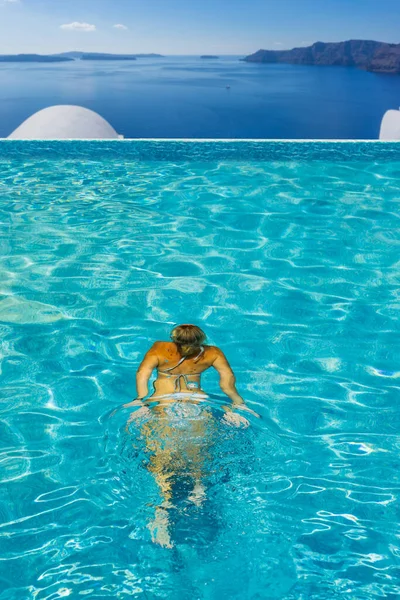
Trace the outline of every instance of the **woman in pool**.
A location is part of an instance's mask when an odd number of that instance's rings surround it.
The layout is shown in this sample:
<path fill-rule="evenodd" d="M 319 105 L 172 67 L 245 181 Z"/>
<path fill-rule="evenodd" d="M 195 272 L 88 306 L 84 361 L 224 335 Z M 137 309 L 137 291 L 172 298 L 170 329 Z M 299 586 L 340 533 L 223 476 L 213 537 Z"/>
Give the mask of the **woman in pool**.
<path fill-rule="evenodd" d="M 136 400 L 124 406 L 140 406 L 139 410 L 131 415 L 132 420 L 147 414 L 149 409 L 143 401 L 148 394 L 148 383 L 154 369 L 157 369 L 157 378 L 154 384 L 154 392 L 150 398 L 154 399 L 187 400 L 197 400 L 208 397 L 201 388 L 200 377 L 202 373 L 211 367 L 215 368 L 220 376 L 220 388 L 232 401 L 232 405 L 223 407 L 225 412 L 224 420 L 234 425 L 241 425 L 248 426 L 249 422 L 242 414 L 236 413 L 235 408 L 259 416 L 247 406 L 235 388 L 235 376 L 223 352 L 217 346 L 209 346 L 204 344 L 206 337 L 203 331 L 195 325 L 186 324 L 175 327 L 171 333 L 171 342 L 155 342 L 146 354 L 137 372 L 136 378 L 137 396 Z"/>
<path fill-rule="evenodd" d="M 220 387 L 233 403 L 223 406 L 224 414 L 223 420 L 228 424 L 239 427 L 247 427 L 250 423 L 240 412 L 246 411 L 258 417 L 257 413 L 248 408 L 236 389 L 234 374 L 223 352 L 217 347 L 204 344 L 206 337 L 203 331 L 195 325 L 187 324 L 175 327 L 171 333 L 171 342 L 155 342 L 145 355 L 136 374 L 137 398 L 124 407 L 139 407 L 129 418 L 127 425 L 141 417 L 152 417 L 143 425 L 141 430 L 150 458 L 148 468 L 154 475 L 161 492 L 163 503 L 157 507 L 154 521 L 149 525 L 154 541 L 166 547 L 172 546 L 169 530 L 168 510 L 171 506 L 174 485 L 178 487 L 184 478 L 189 476 L 194 486 L 187 499 L 198 506 L 205 498 L 205 489 L 202 481 L 206 464 L 211 459 L 209 449 L 214 443 L 213 436 L 216 432 L 215 421 L 209 408 L 204 402 L 207 396 L 201 387 L 200 378 L 202 373 L 211 367 L 215 368 L 220 376 Z M 157 378 L 154 383 L 154 393 L 146 400 L 149 380 L 154 369 L 157 369 Z M 150 411 L 148 403 L 155 404 Z"/>

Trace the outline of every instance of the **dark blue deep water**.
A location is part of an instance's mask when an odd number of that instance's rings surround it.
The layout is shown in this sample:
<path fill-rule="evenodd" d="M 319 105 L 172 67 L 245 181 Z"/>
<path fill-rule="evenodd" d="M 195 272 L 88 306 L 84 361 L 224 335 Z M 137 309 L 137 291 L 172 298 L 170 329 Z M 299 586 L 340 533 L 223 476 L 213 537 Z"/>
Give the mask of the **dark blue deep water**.
<path fill-rule="evenodd" d="M 5 137 L 33 112 L 54 104 L 78 104 L 99 112 L 125 137 L 243 138 L 374 139 L 378 137 L 381 117 L 388 108 L 398 108 L 400 101 L 400 76 L 371 74 L 354 68 L 248 64 L 240 61 L 238 57 L 224 57 L 218 60 L 202 60 L 197 57 L 166 57 L 155 59 L 142 59 L 135 62 L 76 62 L 47 65 L 41 64 L 0 64 L 0 137 Z"/>

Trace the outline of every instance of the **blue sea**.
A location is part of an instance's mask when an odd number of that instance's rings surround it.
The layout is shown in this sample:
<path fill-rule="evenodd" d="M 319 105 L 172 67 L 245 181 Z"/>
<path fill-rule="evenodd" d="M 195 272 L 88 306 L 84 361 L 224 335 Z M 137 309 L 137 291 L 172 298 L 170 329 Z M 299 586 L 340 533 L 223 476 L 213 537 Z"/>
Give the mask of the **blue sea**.
<path fill-rule="evenodd" d="M 69 63 L 49 64 L 20 63 L 0 64 L 0 137 L 6 137 L 25 119 L 38 110 L 54 104 L 77 104 L 97 111 L 113 125 L 119 133 L 129 138 L 175 138 L 378 139 L 381 118 L 386 110 L 399 108 L 400 101 L 400 76 L 372 74 L 354 68 L 248 64 L 236 56 L 204 61 L 197 57 L 169 57 L 138 60 L 134 62 L 96 62 L 78 61 Z"/>
<path fill-rule="evenodd" d="M 54 600 L 65 597 L 200 600 L 324 600 L 347 597 L 353 600 L 394 599 L 400 596 L 399 458 L 400 454 L 399 250 L 400 152 L 397 143 L 91 142 L 0 142 L 0 600 Z M 236 372 L 238 389 L 261 419 L 250 416 L 248 429 L 231 428 L 221 418 L 224 399 L 215 372 L 204 375 L 206 422 L 195 406 L 187 412 L 177 409 L 171 419 L 143 418 L 127 426 L 132 410 L 121 406 L 135 397 L 134 375 L 143 354 L 155 340 L 167 339 L 172 326 L 181 322 L 195 322 L 206 331 L 210 343 L 222 347 Z M 161 473 L 174 492 L 164 507 L 152 467 L 157 437 L 169 441 L 173 458 Z M 152 541 L 150 527 L 156 511 L 162 510 L 171 540 L 171 549 Z M 201 503 L 190 497 L 194 477 L 203 484 Z"/>

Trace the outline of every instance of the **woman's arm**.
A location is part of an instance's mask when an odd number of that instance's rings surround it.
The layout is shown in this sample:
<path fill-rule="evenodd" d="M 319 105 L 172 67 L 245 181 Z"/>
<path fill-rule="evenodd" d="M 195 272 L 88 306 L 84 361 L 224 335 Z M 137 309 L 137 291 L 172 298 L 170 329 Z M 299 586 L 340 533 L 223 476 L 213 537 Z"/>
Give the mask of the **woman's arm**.
<path fill-rule="evenodd" d="M 236 380 L 235 376 L 231 368 L 229 363 L 224 354 L 220 349 L 217 349 L 217 356 L 213 363 L 213 367 L 216 369 L 220 376 L 219 384 L 222 391 L 231 399 L 233 404 L 237 406 L 246 404 L 239 394 L 235 386 Z"/>
<path fill-rule="evenodd" d="M 141 399 L 147 396 L 149 392 L 148 387 L 148 383 L 151 375 L 153 371 L 158 365 L 158 356 L 157 349 L 158 343 L 156 342 L 149 350 L 145 355 L 137 371 L 136 376 L 136 383 L 137 397 Z"/>
<path fill-rule="evenodd" d="M 260 415 L 248 407 L 241 396 L 239 394 L 235 386 L 236 380 L 235 376 L 231 368 L 229 363 L 224 354 L 221 350 L 217 348 L 217 356 L 213 363 L 213 367 L 216 369 L 220 376 L 220 380 L 219 382 L 221 390 L 232 400 L 232 406 L 223 407 L 225 411 L 229 411 L 233 408 L 238 408 L 249 412 L 259 418 Z"/>
<path fill-rule="evenodd" d="M 135 400 L 129 403 L 124 405 L 125 407 L 132 406 L 139 404 L 142 404 L 141 400 L 148 395 L 148 382 L 153 371 L 158 365 L 158 357 L 157 348 L 158 342 L 156 342 L 148 351 L 145 355 L 136 373 L 136 386 L 137 396 Z"/>

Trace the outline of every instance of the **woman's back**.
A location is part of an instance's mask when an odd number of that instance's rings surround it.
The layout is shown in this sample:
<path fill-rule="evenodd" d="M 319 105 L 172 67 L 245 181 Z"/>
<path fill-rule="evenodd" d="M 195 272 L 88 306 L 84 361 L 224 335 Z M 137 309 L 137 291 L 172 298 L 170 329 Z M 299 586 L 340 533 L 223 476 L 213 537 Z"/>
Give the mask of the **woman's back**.
<path fill-rule="evenodd" d="M 197 347 L 193 347 L 190 354 L 183 354 L 180 350 L 179 345 L 173 342 L 156 342 L 151 349 L 157 360 L 157 372 L 158 376 L 154 385 L 157 396 L 177 392 L 196 392 L 205 393 L 201 390 L 200 379 L 200 374 L 212 366 L 218 354 L 218 347 L 203 345 Z"/>
<path fill-rule="evenodd" d="M 159 362 L 157 369 L 162 371 L 175 365 L 177 367 L 175 372 L 188 373 L 201 373 L 210 367 L 215 360 L 217 348 L 214 346 L 203 345 L 193 348 L 193 352 L 189 355 L 180 353 L 178 344 L 171 342 L 165 342 L 161 341 L 154 344 L 155 349 Z"/>
<path fill-rule="evenodd" d="M 219 382 L 220 388 L 231 400 L 234 406 L 241 407 L 245 404 L 243 399 L 236 390 L 234 374 L 224 354 L 218 347 L 205 345 L 206 335 L 200 328 L 194 325 L 185 324 L 175 327 L 171 333 L 171 342 L 157 342 L 149 349 L 141 363 L 136 375 L 137 392 L 139 401 L 148 396 L 148 383 L 154 369 L 157 369 L 157 378 L 154 384 L 155 392 L 152 397 L 158 397 L 183 392 L 182 396 L 199 392 L 205 394 L 200 386 L 200 374 L 212 366 L 217 371 L 220 377 Z M 223 408 L 231 412 L 227 407 Z"/>

